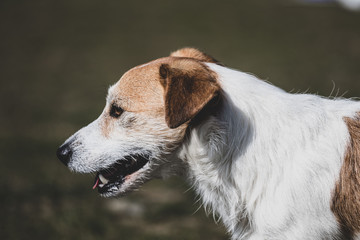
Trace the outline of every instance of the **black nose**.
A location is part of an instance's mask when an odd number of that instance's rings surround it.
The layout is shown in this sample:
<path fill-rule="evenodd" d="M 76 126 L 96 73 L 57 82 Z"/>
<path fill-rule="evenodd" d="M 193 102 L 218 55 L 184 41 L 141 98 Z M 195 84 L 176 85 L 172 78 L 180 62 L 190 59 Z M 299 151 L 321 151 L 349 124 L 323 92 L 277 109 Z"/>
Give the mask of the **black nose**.
<path fill-rule="evenodd" d="M 56 153 L 59 160 L 61 161 L 67 166 L 70 160 L 72 153 L 72 151 L 69 145 L 68 144 L 64 144 L 58 148 Z"/>

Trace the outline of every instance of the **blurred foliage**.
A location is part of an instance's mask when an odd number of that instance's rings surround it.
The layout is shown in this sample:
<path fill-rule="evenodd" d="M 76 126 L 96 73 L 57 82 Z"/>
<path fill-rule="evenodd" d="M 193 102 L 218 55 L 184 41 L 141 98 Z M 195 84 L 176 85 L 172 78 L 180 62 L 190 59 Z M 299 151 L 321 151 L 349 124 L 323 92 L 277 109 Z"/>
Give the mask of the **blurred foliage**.
<path fill-rule="evenodd" d="M 70 173 L 55 157 L 56 148 L 71 134 L 97 117 L 104 105 L 107 88 L 119 78 L 129 68 L 168 54 L 172 51 L 185 46 L 198 47 L 230 67 L 253 73 L 289 91 L 318 93 L 326 96 L 346 93 L 346 97 L 360 96 L 360 13 L 346 11 L 334 5 L 318 6 L 305 6 L 282 0 L 264 1 L 256 0 L 230 1 L 198 0 L 169 1 L 161 0 L 150 1 L 80 0 L 47 1 L 1 0 L 0 5 L 0 120 L 1 202 L 0 239 L 215 239 L 227 239 L 226 233 L 221 224 L 216 225 L 211 217 L 207 218 L 201 208 L 197 213 L 199 205 L 186 183 L 179 179 L 158 180 L 148 183 L 137 192 L 119 200 L 99 198 L 96 191 L 91 191 L 92 176 Z"/>

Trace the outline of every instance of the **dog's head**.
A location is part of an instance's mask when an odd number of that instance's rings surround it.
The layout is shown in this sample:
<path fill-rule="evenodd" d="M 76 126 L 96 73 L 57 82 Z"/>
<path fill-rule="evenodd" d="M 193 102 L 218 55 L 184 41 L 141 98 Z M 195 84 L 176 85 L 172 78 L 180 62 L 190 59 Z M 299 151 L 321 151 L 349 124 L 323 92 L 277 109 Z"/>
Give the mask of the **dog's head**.
<path fill-rule="evenodd" d="M 167 57 L 155 60 L 143 65 L 134 68 L 125 73 L 118 82 L 109 89 L 105 107 L 101 115 L 93 122 L 81 129 L 68 139 L 57 151 L 58 158 L 73 171 L 87 173 L 92 172 L 96 173 L 94 188 L 98 188 L 99 193 L 104 196 L 122 195 L 137 188 L 146 181 L 152 178 L 168 174 L 179 162 L 174 155 L 175 150 L 182 144 L 189 124 L 207 104 L 219 94 L 220 88 L 216 74 L 209 69 L 205 62 L 216 62 L 214 59 L 195 49 L 188 48 L 178 50 Z"/>

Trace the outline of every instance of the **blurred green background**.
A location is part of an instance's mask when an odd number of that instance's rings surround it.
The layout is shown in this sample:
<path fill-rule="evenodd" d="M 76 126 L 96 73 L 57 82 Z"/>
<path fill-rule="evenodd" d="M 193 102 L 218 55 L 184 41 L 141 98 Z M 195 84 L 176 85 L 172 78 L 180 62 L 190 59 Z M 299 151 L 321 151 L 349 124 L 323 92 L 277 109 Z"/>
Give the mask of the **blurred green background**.
<path fill-rule="evenodd" d="M 108 86 L 115 82 L 129 68 L 166 55 L 179 48 L 186 46 L 198 47 L 230 67 L 253 73 L 289 91 L 298 92 L 306 91 L 328 96 L 332 93 L 349 97 L 360 96 L 360 13 L 347 11 L 335 5 L 303 5 L 283 0 L 264 1 L 256 0 L 230 1 L 197 0 L 167 1 L 119 1 L 111 0 L 105 1 L 83 0 L 41 1 L 1 0 L 0 5 L 0 157 L 1 164 L 0 219 L 0 239 L 211 239 L 228 239 L 222 224 L 215 224 L 211 215 L 207 218 L 195 196 L 185 181 L 176 178 L 165 181 L 155 180 L 142 187 L 139 191 L 121 199 L 102 199 L 91 189 L 93 176 L 70 173 L 55 157 L 56 148 L 69 136 L 81 127 L 95 119 L 102 111 Z"/>

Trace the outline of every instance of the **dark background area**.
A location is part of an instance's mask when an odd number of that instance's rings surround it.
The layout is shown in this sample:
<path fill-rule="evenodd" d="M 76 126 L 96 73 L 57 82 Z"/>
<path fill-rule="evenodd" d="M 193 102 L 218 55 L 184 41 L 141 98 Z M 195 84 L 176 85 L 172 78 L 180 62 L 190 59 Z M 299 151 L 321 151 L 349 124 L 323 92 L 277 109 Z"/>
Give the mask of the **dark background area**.
<path fill-rule="evenodd" d="M 104 107 L 107 88 L 119 79 L 124 72 L 132 67 L 163 56 L 179 48 L 187 46 L 196 47 L 215 57 L 229 67 L 252 73 L 288 91 L 317 93 L 326 96 L 343 95 L 347 97 L 360 97 L 360 13 L 345 10 L 334 4 L 320 5 L 303 5 L 289 1 L 272 0 L 216 1 L 211 0 L 153 1 L 103 1 L 85 0 L 41 1 L 1 0 L 0 5 L 0 157 L 1 164 L 0 199 L 0 239 L 211 239 L 228 239 L 222 224 L 215 224 L 211 214 L 207 218 L 199 203 L 195 203 L 197 199 L 183 179 L 153 180 L 138 191 L 122 199 L 102 199 L 91 189 L 93 176 L 70 173 L 56 158 L 55 153 L 58 146 L 73 133 L 96 118 Z"/>

